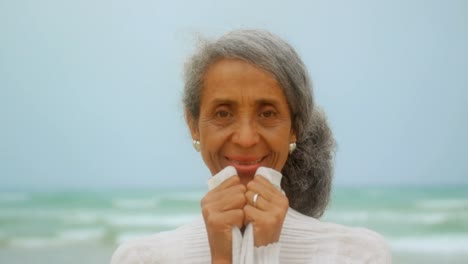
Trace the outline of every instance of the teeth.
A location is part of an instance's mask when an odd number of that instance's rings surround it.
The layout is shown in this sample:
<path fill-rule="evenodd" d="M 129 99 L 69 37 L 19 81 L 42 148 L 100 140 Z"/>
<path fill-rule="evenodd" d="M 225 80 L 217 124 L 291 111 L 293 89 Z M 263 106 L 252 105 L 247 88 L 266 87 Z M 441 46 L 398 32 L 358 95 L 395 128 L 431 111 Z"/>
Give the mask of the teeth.
<path fill-rule="evenodd" d="M 246 162 L 234 160 L 230 160 L 234 163 L 241 165 L 253 165 L 258 163 L 263 159 L 261 158 L 255 161 Z"/>

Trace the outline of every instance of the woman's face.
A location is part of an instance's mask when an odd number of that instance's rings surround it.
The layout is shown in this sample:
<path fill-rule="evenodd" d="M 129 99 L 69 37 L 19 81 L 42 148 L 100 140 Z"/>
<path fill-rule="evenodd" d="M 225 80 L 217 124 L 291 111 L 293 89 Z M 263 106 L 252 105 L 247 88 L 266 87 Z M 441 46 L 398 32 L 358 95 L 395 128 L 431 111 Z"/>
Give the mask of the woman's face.
<path fill-rule="evenodd" d="M 223 59 L 216 62 L 209 67 L 204 77 L 203 89 L 201 97 L 200 116 L 198 122 L 187 118 L 193 138 L 199 140 L 203 159 L 213 175 L 217 173 L 225 167 L 231 165 L 235 167 L 243 184 L 247 184 L 253 177 L 258 167 L 263 166 L 281 171 L 288 157 L 288 145 L 297 140 L 292 128 L 291 116 L 287 100 L 282 90 L 272 74 L 243 61 L 235 59 Z"/>

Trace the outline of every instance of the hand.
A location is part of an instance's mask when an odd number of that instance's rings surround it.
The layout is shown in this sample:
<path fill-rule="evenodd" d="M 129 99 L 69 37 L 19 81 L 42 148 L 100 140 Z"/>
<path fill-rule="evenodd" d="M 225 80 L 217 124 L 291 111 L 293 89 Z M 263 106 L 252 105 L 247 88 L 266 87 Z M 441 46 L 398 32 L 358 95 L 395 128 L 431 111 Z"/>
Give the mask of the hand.
<path fill-rule="evenodd" d="M 253 180 L 248 183 L 246 195 L 247 203 L 244 208 L 245 219 L 245 223 L 252 222 L 254 233 L 254 244 L 256 247 L 263 246 L 279 241 L 282 227 L 289 205 L 287 197 L 279 190 L 262 176 L 256 175 Z M 259 194 L 257 198 L 256 207 L 253 206 L 253 196 L 257 193 Z"/>
<path fill-rule="evenodd" d="M 207 231 L 211 254 L 212 259 L 212 263 L 231 263 L 232 259 L 232 230 L 233 226 L 237 226 L 238 228 L 242 228 L 245 218 L 243 209 L 246 203 L 246 196 L 245 198 L 246 187 L 241 183 L 239 176 L 234 176 L 225 181 L 217 187 L 212 190 L 205 195 L 201 202 L 203 216 Z"/>

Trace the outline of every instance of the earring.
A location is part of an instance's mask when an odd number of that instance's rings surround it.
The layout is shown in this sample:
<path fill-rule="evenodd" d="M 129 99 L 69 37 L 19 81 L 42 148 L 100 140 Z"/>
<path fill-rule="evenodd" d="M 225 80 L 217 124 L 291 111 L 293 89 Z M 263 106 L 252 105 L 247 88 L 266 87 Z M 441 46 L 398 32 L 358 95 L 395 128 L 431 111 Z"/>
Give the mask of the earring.
<path fill-rule="evenodd" d="M 292 154 L 293 152 L 296 148 L 297 147 L 295 141 L 294 143 L 290 143 L 289 146 L 289 154 Z"/>
<path fill-rule="evenodd" d="M 198 140 L 193 140 L 193 143 L 192 141 L 194 149 L 198 152 L 200 152 L 200 141 Z"/>

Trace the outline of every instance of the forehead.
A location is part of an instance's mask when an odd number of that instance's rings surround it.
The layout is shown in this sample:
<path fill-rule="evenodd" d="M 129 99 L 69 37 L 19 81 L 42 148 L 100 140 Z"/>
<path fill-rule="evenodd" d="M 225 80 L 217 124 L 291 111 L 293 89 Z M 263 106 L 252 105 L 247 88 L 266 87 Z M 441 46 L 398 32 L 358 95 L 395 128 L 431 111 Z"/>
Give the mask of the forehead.
<path fill-rule="evenodd" d="M 246 101 L 250 103 L 255 102 L 266 102 L 270 101 L 277 104 L 287 104 L 287 100 L 279 84 L 273 74 L 244 61 L 237 59 L 221 59 L 210 66 L 206 72 L 203 79 L 202 104 L 217 101 L 230 101 L 234 103 L 240 103 Z"/>

